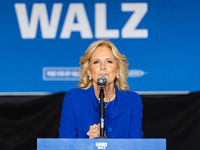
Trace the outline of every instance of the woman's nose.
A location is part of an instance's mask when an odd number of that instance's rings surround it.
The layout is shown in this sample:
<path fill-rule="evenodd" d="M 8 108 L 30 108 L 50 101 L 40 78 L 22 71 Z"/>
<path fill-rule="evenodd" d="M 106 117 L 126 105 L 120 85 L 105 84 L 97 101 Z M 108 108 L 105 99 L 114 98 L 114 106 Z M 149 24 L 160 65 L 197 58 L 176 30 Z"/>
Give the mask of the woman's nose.
<path fill-rule="evenodd" d="M 101 70 L 105 70 L 106 68 L 105 63 L 101 63 Z"/>

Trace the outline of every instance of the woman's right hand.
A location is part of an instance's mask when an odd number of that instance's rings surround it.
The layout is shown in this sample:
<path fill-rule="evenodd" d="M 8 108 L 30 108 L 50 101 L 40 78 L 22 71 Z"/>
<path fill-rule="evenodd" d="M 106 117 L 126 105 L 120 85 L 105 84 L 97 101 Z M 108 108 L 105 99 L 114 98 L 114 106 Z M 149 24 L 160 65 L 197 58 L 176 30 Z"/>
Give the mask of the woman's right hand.
<path fill-rule="evenodd" d="M 89 139 L 91 139 L 95 138 L 100 137 L 100 122 L 99 124 L 95 124 L 91 126 L 90 124 L 90 128 L 88 132 L 87 131 L 87 135 L 89 136 Z"/>

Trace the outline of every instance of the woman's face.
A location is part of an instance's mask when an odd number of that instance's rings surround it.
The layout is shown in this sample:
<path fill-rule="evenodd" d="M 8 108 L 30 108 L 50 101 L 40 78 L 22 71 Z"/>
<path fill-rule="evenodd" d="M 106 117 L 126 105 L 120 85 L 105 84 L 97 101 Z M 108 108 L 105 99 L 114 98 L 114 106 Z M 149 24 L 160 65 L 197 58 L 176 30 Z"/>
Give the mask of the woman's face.
<path fill-rule="evenodd" d="M 93 80 L 93 84 L 97 84 L 97 78 L 101 75 L 105 75 L 108 79 L 107 85 L 108 84 L 114 84 L 115 77 L 119 75 L 119 71 L 117 63 L 113 54 L 111 50 L 111 49 L 106 46 L 99 46 L 92 54 L 90 58 L 89 68 L 87 72 L 88 76 L 92 78 Z"/>

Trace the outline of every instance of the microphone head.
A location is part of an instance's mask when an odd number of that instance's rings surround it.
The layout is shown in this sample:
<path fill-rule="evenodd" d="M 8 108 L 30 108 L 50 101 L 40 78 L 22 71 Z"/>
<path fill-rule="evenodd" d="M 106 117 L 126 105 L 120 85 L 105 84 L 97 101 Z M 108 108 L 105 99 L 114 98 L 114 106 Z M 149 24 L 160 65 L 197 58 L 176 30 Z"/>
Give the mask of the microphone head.
<path fill-rule="evenodd" d="M 106 85 L 107 81 L 107 77 L 104 75 L 100 75 L 97 80 L 97 84 L 101 87 L 104 87 Z"/>

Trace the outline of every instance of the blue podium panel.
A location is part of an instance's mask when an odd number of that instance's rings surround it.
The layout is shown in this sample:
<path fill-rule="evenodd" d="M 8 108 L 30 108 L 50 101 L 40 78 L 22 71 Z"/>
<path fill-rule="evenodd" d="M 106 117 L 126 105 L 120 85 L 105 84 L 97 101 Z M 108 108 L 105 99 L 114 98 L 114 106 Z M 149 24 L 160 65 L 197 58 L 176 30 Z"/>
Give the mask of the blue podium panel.
<path fill-rule="evenodd" d="M 38 138 L 37 141 L 37 150 L 96 150 L 101 149 L 112 150 L 116 149 L 117 150 L 166 150 L 166 139 L 58 139 L 60 138 L 54 139 L 46 139 Z"/>

